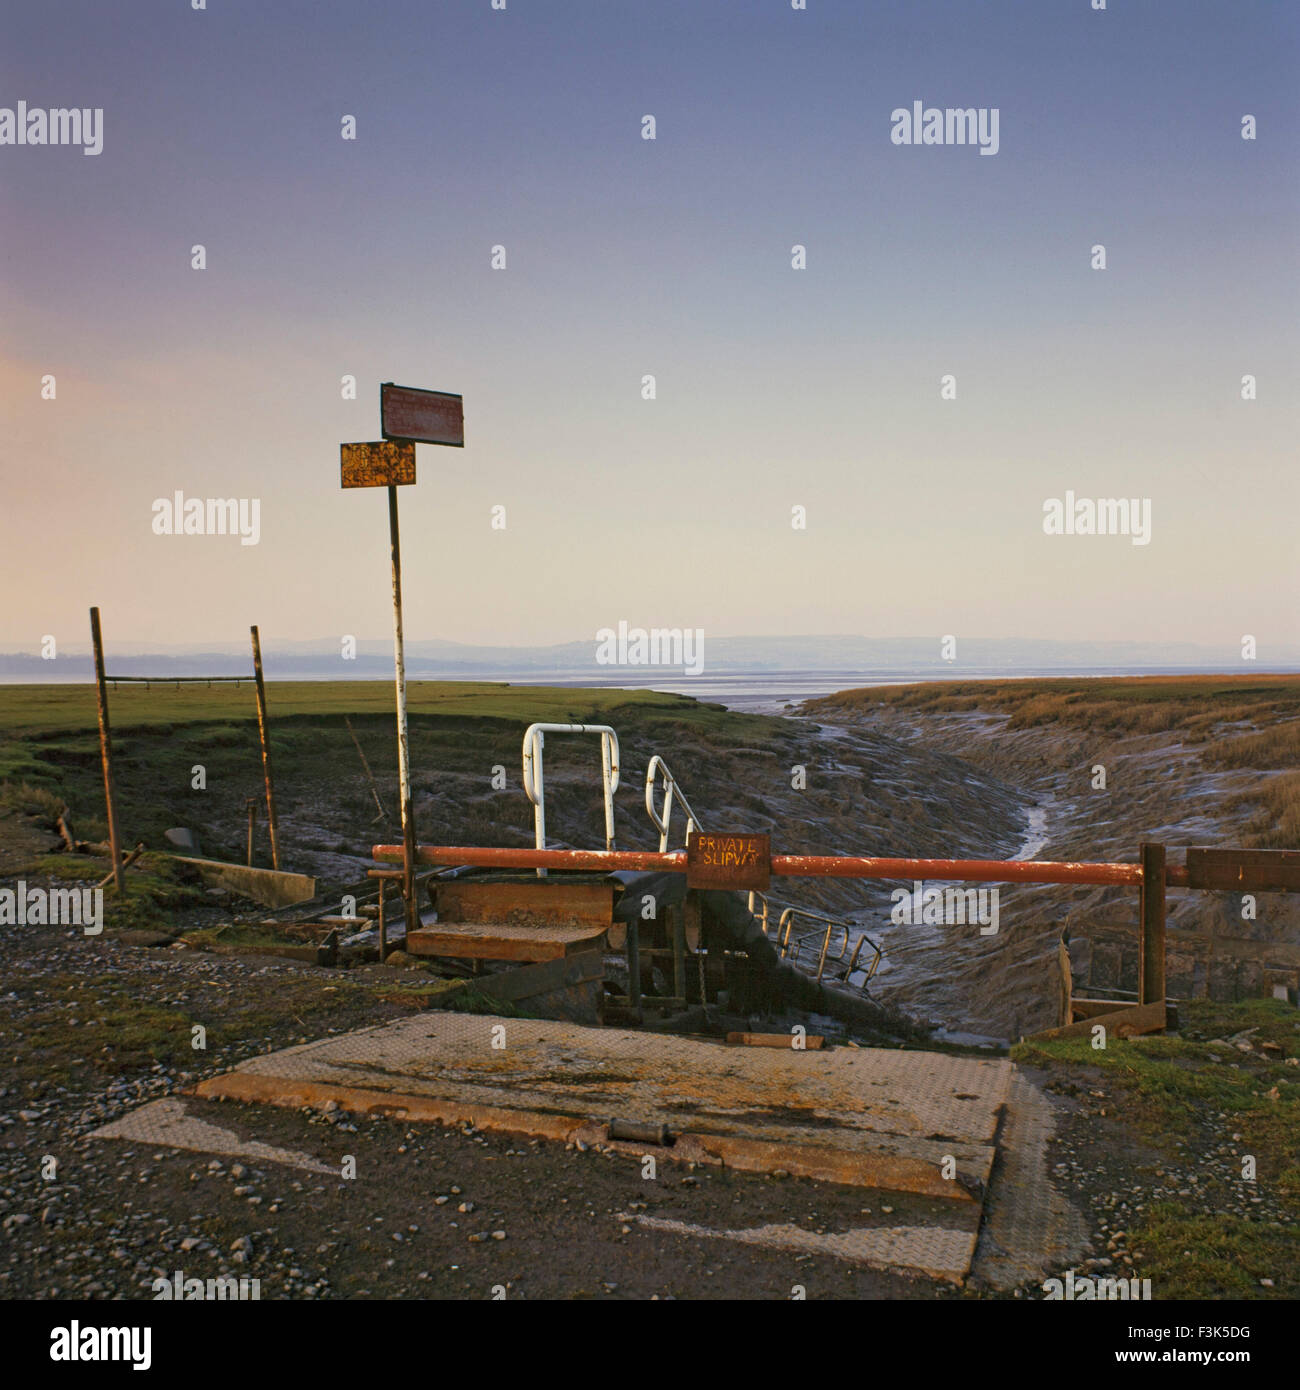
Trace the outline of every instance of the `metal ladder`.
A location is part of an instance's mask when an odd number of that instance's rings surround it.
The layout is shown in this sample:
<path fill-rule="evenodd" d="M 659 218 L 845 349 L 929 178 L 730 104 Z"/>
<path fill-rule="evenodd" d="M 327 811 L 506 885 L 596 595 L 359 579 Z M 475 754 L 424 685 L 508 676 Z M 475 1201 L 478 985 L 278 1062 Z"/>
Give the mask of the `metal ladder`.
<path fill-rule="evenodd" d="M 767 937 L 775 940 L 780 957 L 806 969 L 816 953 L 816 982 L 828 978 L 852 986 L 855 974 L 864 976 L 857 986 L 864 994 L 881 961 L 881 947 L 856 923 L 768 897 L 765 893 L 750 891 L 748 907 Z M 529 725 L 522 739 L 523 786 L 534 807 L 536 848 L 546 849 L 545 794 L 543 752 L 546 733 L 599 735 L 601 742 L 602 776 L 606 830 L 606 850 L 615 848 L 614 794 L 619 785 L 620 753 L 617 732 L 609 725 L 539 723 Z M 704 828 L 680 784 L 663 757 L 655 753 L 647 767 L 644 798 L 647 815 L 659 833 L 659 852 L 668 852 L 674 808 L 679 804 L 686 817 L 682 846 L 688 844 L 691 833 Z M 640 956 L 636 924 L 629 924 L 629 955 Z M 796 920 L 817 923 L 813 928 L 795 933 Z M 681 924 L 673 923 L 675 955 L 682 949 L 676 938 Z M 675 975 L 680 989 L 681 961 L 677 961 Z M 546 877 L 547 870 L 539 867 L 537 877 Z M 662 789 L 662 801 L 656 806 L 656 794 Z M 773 923 L 772 909 L 781 910 Z M 838 932 L 838 949 L 831 950 Z"/>
<path fill-rule="evenodd" d="M 864 976 L 857 987 L 864 994 L 881 961 L 881 947 L 856 923 L 769 898 L 767 894 L 751 890 L 748 901 L 749 911 L 760 923 L 765 936 L 775 937 L 780 955 L 798 967 L 816 950 L 816 980 L 819 984 L 828 977 L 852 986 L 854 974 Z M 692 831 L 704 829 L 680 785 L 663 758 L 654 754 L 648 767 L 645 784 L 645 802 L 648 815 L 660 834 L 659 852 L 668 851 L 673 804 L 679 802 L 687 817 L 684 840 L 688 841 Z M 794 929 L 796 918 L 815 922 L 820 925 L 796 935 Z M 655 793 L 660 784 L 663 788 L 662 808 L 656 810 Z M 773 907 L 782 909 L 773 927 L 771 912 Z M 831 951 L 837 930 L 840 934 L 838 950 Z M 756 911 L 756 900 L 761 900 L 761 911 Z"/>

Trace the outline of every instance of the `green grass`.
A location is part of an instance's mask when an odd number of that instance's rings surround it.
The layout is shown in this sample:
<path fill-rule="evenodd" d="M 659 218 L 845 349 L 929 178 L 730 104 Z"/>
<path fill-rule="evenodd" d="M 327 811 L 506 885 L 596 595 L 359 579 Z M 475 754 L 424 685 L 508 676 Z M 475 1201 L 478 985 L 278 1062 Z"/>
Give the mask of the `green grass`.
<path fill-rule="evenodd" d="M 1130 1244 L 1143 1252 L 1142 1276 L 1151 1278 L 1153 1295 L 1161 1300 L 1190 1299 L 1295 1298 L 1296 1237 L 1293 1229 L 1266 1226 L 1231 1215 L 1192 1213 L 1174 1202 L 1158 1203 L 1142 1217 L 1131 1223 Z M 1271 1290 L 1259 1284 L 1264 1277 L 1275 1281 Z"/>
<path fill-rule="evenodd" d="M 718 710 L 683 696 L 642 690 L 523 686 L 487 682 L 415 681 L 408 684 L 409 714 L 506 719 L 519 722 L 573 722 L 572 714 L 586 720 L 627 705 L 673 712 Z M 134 729 L 158 729 L 196 723 L 256 722 L 255 698 L 251 686 L 196 685 L 144 687 L 132 684 L 109 690 L 109 708 L 114 735 Z M 13 735 L 60 734 L 98 729 L 94 685 L 0 685 L 0 732 Z M 267 701 L 271 722 L 294 718 L 395 713 L 392 681 L 268 682 Z M 224 737 L 213 730 L 207 737 Z"/>
<path fill-rule="evenodd" d="M 365 999 L 364 987 L 336 981 L 330 991 L 323 991 L 318 976 L 286 977 L 277 981 L 273 1005 L 246 1002 L 235 996 L 223 1002 L 219 1012 L 196 1005 L 165 1008 L 137 998 L 129 981 L 116 974 L 94 977 L 60 972 L 13 984 L 21 999 L 40 999 L 36 1007 L 24 1017 L 22 1046 L 5 1057 L 10 1078 L 39 1087 L 91 1081 L 97 1076 L 127 1074 L 149 1069 L 154 1060 L 178 1069 L 206 1064 L 223 1047 L 283 1031 L 288 1018 L 306 1029 L 312 1017 L 333 1017 L 347 998 Z M 207 1051 L 194 1051 L 192 1029 L 197 1022 L 206 1028 Z"/>
<path fill-rule="evenodd" d="M 1180 1200 L 1165 1200 L 1130 1218 L 1127 1244 L 1142 1254 L 1141 1275 L 1151 1278 L 1156 1298 L 1296 1297 L 1297 1228 L 1300 1224 L 1300 1069 L 1286 1065 L 1284 1058 L 1300 1055 L 1300 1035 L 1295 1008 L 1268 998 L 1232 1003 L 1197 1001 L 1179 1004 L 1180 1034 L 1114 1041 L 1105 1050 L 1094 1050 L 1086 1038 L 1017 1043 L 1010 1054 L 1017 1063 L 1046 1069 L 1057 1082 L 1074 1083 L 1080 1091 L 1103 1085 L 1108 1094 L 1105 1125 L 1123 1126 L 1129 1138 L 1173 1156 L 1175 1140 L 1213 1145 L 1229 1134 L 1241 1135 L 1240 1152 L 1255 1155 L 1258 1182 L 1269 1185 L 1280 1198 L 1287 1220 L 1281 1227 L 1222 1213 L 1212 1213 Z M 1226 1038 L 1253 1028 L 1252 1042 L 1274 1043 L 1278 1050 L 1268 1054 L 1239 1052 Z M 1264 1277 L 1275 1281 L 1271 1289 L 1259 1283 Z"/>
<path fill-rule="evenodd" d="M 104 927 L 109 930 L 172 928 L 176 912 L 210 903 L 195 870 L 162 854 L 145 853 L 126 872 L 130 888 L 125 897 L 119 896 L 110 884 L 104 891 Z M 109 873 L 110 861 L 105 857 L 80 854 L 58 853 L 37 856 L 10 876 L 61 882 L 97 883 Z"/>
<path fill-rule="evenodd" d="M 531 824 L 531 808 L 518 789 L 521 735 L 528 722 L 609 723 L 623 735 L 625 765 L 645 745 L 672 750 L 679 772 L 695 747 L 720 755 L 754 746 L 775 746 L 788 731 L 781 720 L 731 712 L 718 705 L 658 692 L 423 681 L 411 686 L 411 747 L 417 797 L 438 788 L 430 812 L 447 817 L 441 833 L 495 844 L 502 833 L 516 837 Z M 228 686 L 151 690 L 131 686 L 112 693 L 114 770 L 119 829 L 124 846 L 140 840 L 157 850 L 170 826 L 196 827 L 206 856 L 238 863 L 246 858 L 247 798 L 261 797 L 262 775 L 256 719 L 249 691 Z M 347 715 L 382 786 L 386 811 L 396 821 L 393 690 L 388 682 L 299 682 L 270 686 L 271 745 L 280 810 L 305 805 L 319 830 L 307 829 L 298 847 L 365 856 L 374 841 L 393 837 L 392 825 L 373 832 L 374 804 L 344 719 Z M 92 692 L 89 687 L 0 687 L 0 770 L 8 764 L 22 773 L 1 784 L 51 831 L 57 803 L 70 805 L 75 833 L 82 839 L 103 838 L 104 799 Z M 600 756 L 591 740 L 555 738 L 546 749 L 551 776 L 580 769 L 584 794 L 593 787 Z M 494 765 L 506 767 L 513 793 L 495 795 L 488 779 Z M 267 841 L 263 813 L 258 811 L 256 862 L 266 863 Z M 201 765 L 204 786 L 194 785 Z"/>

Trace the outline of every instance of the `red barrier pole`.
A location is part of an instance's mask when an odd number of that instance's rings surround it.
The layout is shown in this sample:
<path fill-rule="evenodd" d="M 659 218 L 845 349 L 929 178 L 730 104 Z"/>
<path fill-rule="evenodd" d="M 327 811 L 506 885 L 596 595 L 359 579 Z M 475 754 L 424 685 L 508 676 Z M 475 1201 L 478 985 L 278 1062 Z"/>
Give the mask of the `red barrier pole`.
<path fill-rule="evenodd" d="M 1141 864 L 1109 863 L 897 858 L 842 856 L 772 855 L 771 875 L 878 879 L 1140 886 L 1144 878 Z M 421 863 L 519 869 L 617 870 L 686 872 L 687 852 L 545 850 L 425 845 L 416 847 L 416 857 Z M 378 861 L 401 862 L 403 846 L 376 845 L 371 854 Z"/>

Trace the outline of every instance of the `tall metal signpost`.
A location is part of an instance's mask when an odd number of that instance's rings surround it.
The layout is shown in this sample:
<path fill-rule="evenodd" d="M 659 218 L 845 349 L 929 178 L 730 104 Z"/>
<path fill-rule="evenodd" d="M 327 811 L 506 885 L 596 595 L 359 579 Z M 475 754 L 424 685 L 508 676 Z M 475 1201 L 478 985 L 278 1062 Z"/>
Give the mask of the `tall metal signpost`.
<path fill-rule="evenodd" d="M 395 672 L 400 799 L 403 839 L 403 892 L 407 933 L 415 932 L 420 925 L 415 889 L 416 837 L 412 807 L 403 630 L 397 487 L 416 483 L 415 442 L 460 447 L 464 445 L 463 400 L 460 395 L 385 384 L 381 385 L 381 441 L 341 445 L 341 484 L 344 488 L 387 486 L 394 618 Z"/>

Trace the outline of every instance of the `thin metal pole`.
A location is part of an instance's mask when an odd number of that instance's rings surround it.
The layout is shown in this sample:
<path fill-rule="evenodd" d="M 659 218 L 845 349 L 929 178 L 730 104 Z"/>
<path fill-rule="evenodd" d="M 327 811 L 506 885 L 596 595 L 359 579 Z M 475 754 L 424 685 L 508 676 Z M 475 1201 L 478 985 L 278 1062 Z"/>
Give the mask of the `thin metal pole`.
<path fill-rule="evenodd" d="M 385 892 L 385 880 L 381 877 L 378 881 L 379 948 L 380 962 L 384 962 L 388 953 L 387 944 L 387 930 L 385 917 L 386 913 Z"/>
<path fill-rule="evenodd" d="M 274 798 L 268 715 L 258 628 L 254 625 L 250 627 L 254 664 L 259 735 L 264 776 L 269 833 L 273 866 L 277 871 L 280 867 L 278 844 L 278 824 Z"/>
<path fill-rule="evenodd" d="M 377 807 L 378 815 L 377 819 L 388 820 L 388 814 L 380 799 L 376 782 L 367 759 L 351 724 L 349 717 L 345 716 L 345 724 L 351 737 L 360 759 Z"/>
<path fill-rule="evenodd" d="M 98 722 L 110 849 L 115 887 L 119 893 L 125 893 L 125 877 L 120 855 L 113 780 L 111 766 L 111 739 L 105 667 L 99 608 L 91 607 L 90 618 L 97 688 Z"/>
<path fill-rule="evenodd" d="M 641 1018 L 641 975 L 639 941 L 639 925 L 635 914 L 628 922 L 626 932 L 626 953 L 629 975 L 629 1001 L 632 1012 L 638 1022 Z"/>
<path fill-rule="evenodd" d="M 1164 845 L 1144 842 L 1139 846 L 1144 879 L 1140 890 L 1141 929 L 1139 963 L 1139 1003 L 1165 1002 L 1166 995 L 1166 873 Z"/>
<path fill-rule="evenodd" d="M 395 672 L 400 796 L 403 837 L 403 887 L 407 936 L 420 928 L 415 889 L 415 852 L 416 842 L 411 791 L 409 743 L 401 593 L 400 551 L 397 488 L 390 485 L 388 493 L 394 618 Z"/>
<path fill-rule="evenodd" d="M 682 1007 L 686 1007 L 686 961 L 685 906 L 680 904 L 668 908 L 672 937 L 674 984 L 674 994 L 682 999 Z"/>

